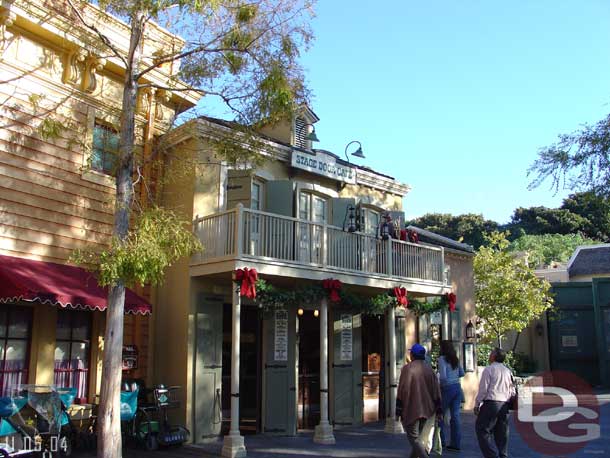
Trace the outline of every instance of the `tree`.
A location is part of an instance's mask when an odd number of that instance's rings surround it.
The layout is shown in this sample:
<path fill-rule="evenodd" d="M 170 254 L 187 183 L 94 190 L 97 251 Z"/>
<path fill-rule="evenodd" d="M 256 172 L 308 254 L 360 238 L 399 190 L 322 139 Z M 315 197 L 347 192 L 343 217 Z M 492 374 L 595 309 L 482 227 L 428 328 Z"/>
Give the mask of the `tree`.
<path fill-rule="evenodd" d="M 553 262 L 567 262 L 578 246 L 595 244 L 600 242 L 586 238 L 579 234 L 551 234 L 529 235 L 526 234 L 511 242 L 508 249 L 511 253 L 522 252 L 527 253 L 527 259 L 528 265 L 534 268 L 538 268 L 549 265 Z"/>
<path fill-rule="evenodd" d="M 509 250 L 509 243 L 506 232 L 495 232 L 487 237 L 487 245 L 480 248 L 475 255 L 474 262 L 475 297 L 476 313 L 490 339 L 494 339 L 500 348 L 502 344 L 502 339 L 510 331 L 520 332 L 552 305 L 552 299 L 549 294 L 550 283 L 544 279 L 538 278 L 524 260 L 516 257 Z M 513 350 L 517 343 L 516 339 Z"/>
<path fill-rule="evenodd" d="M 407 223 L 436 233 L 440 235 L 472 245 L 477 248 L 484 243 L 484 235 L 498 229 L 498 224 L 493 221 L 484 219 L 483 215 L 479 214 L 466 214 L 454 216 L 450 214 L 432 213 L 428 213 Z"/>
<path fill-rule="evenodd" d="M 588 220 L 582 216 L 571 212 L 570 210 L 561 208 L 557 209 L 552 209 L 542 206 L 525 208 L 520 207 L 515 210 L 507 228 L 513 234 L 518 237 L 524 234 L 532 235 L 549 234 L 570 234 L 582 231 L 588 225 Z"/>
<path fill-rule="evenodd" d="M 535 177 L 528 187 L 531 189 L 537 187 L 549 177 L 552 181 L 552 187 L 557 191 L 560 187 L 576 190 L 587 190 L 606 197 L 610 197 L 610 114 L 594 125 L 585 125 L 579 130 L 572 133 L 559 135 L 558 141 L 552 145 L 540 149 L 536 161 L 528 168 L 528 175 L 534 173 Z"/>
<path fill-rule="evenodd" d="M 148 88 L 167 91 L 178 90 L 178 81 L 189 83 L 188 90 L 198 91 L 209 97 L 217 97 L 231 109 L 240 123 L 253 129 L 291 116 L 294 108 L 307 99 L 302 70 L 298 63 L 299 49 L 307 45 L 311 38 L 308 22 L 313 2 L 305 0 L 98 0 L 100 11 L 97 18 L 88 1 L 66 0 L 66 4 L 50 3 L 54 13 L 66 15 L 96 38 L 86 44 L 112 60 L 114 64 L 123 70 L 118 156 L 116 170 L 116 194 L 112 247 L 100 253 L 83 257 L 96 264 L 101 282 L 109 286 L 108 304 L 104 342 L 103 379 L 100 401 L 97 457 L 109 458 L 121 456 L 120 406 L 121 358 L 125 286 L 135 282 L 144 283 L 158 281 L 165 267 L 177 257 L 187 254 L 194 249 L 194 243 L 180 233 L 181 223 L 170 214 L 159 209 L 144 213 L 134 228 L 129 227 L 135 203 L 134 190 L 135 163 L 137 156 L 135 137 L 135 115 L 139 92 Z M 173 32 L 187 39 L 184 49 L 174 49 L 171 45 L 154 55 L 147 55 L 144 43 L 150 21 L 162 23 Z M 105 19 L 104 13 L 115 14 L 128 24 L 130 36 L 129 48 L 125 51 L 97 25 Z M 181 70 L 162 83 L 146 81 L 151 71 L 176 61 L 181 61 Z M 245 159 L 257 153 L 245 147 L 238 151 Z"/>
<path fill-rule="evenodd" d="M 581 230 L 583 234 L 592 239 L 597 239 L 605 242 L 610 241 L 610 198 L 597 195 L 592 192 L 585 192 L 583 193 L 577 193 L 569 195 L 562 203 L 561 208 L 569 211 L 584 218 L 586 220 Z"/>

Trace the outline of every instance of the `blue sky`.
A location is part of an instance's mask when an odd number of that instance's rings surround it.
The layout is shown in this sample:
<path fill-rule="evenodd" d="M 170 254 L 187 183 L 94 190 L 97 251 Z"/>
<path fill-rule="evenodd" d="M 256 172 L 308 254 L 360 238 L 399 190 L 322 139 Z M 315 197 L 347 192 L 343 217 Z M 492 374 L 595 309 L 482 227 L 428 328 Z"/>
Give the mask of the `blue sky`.
<path fill-rule="evenodd" d="M 349 140 L 360 140 L 367 159 L 353 161 L 391 175 L 414 188 L 404 201 L 408 218 L 429 212 L 478 213 L 501 223 L 507 222 L 516 207 L 539 205 L 558 207 L 568 191 L 554 195 L 546 184 L 534 191 L 527 191 L 526 169 L 535 159 L 538 148 L 553 142 L 559 133 L 570 132 L 586 122 L 596 122 L 610 111 L 610 3 L 606 0 L 520 0 L 508 3 L 489 0 L 368 1 L 360 0 L 319 0 L 313 27 L 317 38 L 311 50 L 302 57 L 315 98 L 310 105 L 322 120 L 315 125 L 320 142 L 316 146 L 342 155 Z"/>

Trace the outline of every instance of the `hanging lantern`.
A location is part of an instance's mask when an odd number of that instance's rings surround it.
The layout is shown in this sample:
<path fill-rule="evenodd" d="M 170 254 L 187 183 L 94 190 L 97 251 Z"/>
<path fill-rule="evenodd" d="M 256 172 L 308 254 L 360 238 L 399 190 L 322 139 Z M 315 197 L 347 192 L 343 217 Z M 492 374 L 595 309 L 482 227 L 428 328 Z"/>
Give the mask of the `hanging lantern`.
<path fill-rule="evenodd" d="M 475 335 L 475 331 L 474 326 L 471 320 L 470 319 L 467 325 L 466 324 L 465 333 L 466 339 L 474 339 Z"/>

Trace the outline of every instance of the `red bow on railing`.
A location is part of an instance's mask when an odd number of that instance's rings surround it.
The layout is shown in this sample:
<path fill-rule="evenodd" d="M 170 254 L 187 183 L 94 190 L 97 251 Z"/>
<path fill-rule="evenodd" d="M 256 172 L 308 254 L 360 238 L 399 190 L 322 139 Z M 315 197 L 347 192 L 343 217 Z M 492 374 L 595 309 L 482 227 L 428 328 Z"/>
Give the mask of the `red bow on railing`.
<path fill-rule="evenodd" d="M 323 282 L 323 288 L 329 291 L 329 297 L 332 302 L 340 302 L 340 297 L 339 292 L 342 285 L 340 281 L 335 279 L 324 279 Z"/>
<path fill-rule="evenodd" d="M 419 241 L 419 237 L 418 233 L 413 230 L 408 230 L 407 233 L 408 238 L 409 242 L 414 243 L 418 243 Z"/>
<path fill-rule="evenodd" d="M 445 296 L 448 304 L 449 310 L 450 312 L 454 312 L 456 308 L 457 297 L 456 296 L 452 291 L 451 293 L 447 293 Z"/>
<path fill-rule="evenodd" d="M 241 282 L 240 289 L 240 295 L 252 299 L 256 299 L 256 282 L 258 279 L 258 275 L 255 269 L 244 268 L 242 269 L 235 269 L 235 282 Z"/>
<path fill-rule="evenodd" d="M 408 306 L 407 292 L 406 288 L 402 287 L 395 287 L 394 290 L 394 295 L 396 298 L 397 305 L 405 307 Z"/>

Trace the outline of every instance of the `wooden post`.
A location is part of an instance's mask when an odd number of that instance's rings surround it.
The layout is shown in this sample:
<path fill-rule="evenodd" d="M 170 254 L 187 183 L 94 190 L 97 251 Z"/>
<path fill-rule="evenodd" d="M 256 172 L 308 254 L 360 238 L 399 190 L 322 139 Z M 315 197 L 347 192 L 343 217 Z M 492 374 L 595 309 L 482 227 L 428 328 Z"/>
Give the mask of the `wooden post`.
<path fill-rule="evenodd" d="M 335 444 L 335 439 L 332 426 L 329 422 L 328 410 L 328 298 L 322 297 L 320 307 L 320 423 L 315 427 L 314 438 L 314 442 L 329 445 Z"/>
<path fill-rule="evenodd" d="M 231 421 L 229 434 L 225 436 L 221 453 L 221 457 L 232 458 L 241 458 L 246 456 L 246 451 L 244 443 L 244 438 L 240 435 L 239 424 L 239 419 L 240 357 L 240 318 L 241 298 L 238 285 L 233 277 L 232 312 L 232 342 L 231 365 Z"/>

